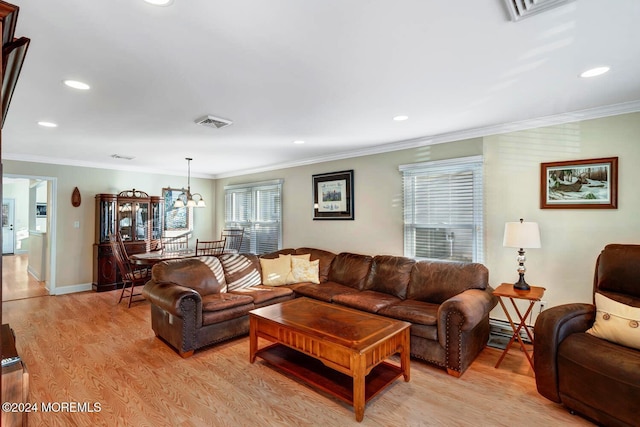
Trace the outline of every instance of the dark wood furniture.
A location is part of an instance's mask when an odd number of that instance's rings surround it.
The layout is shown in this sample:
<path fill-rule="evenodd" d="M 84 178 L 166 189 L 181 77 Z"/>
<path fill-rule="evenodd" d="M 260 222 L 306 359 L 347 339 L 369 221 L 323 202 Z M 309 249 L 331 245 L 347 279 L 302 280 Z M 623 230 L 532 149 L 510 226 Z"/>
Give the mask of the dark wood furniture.
<path fill-rule="evenodd" d="M 189 258 L 196 256 L 194 250 L 188 249 L 174 252 L 158 251 L 154 251 L 130 255 L 129 258 L 130 262 L 134 264 L 141 265 L 152 266 L 160 262 L 169 260 Z"/>
<path fill-rule="evenodd" d="M 220 239 L 222 240 L 206 241 L 196 240 L 196 256 L 212 255 L 214 256 L 223 254 L 225 250 L 225 245 L 226 239 Z"/>
<path fill-rule="evenodd" d="M 133 297 L 142 295 L 141 291 L 136 292 L 136 286 L 143 286 L 151 277 L 151 268 L 138 266 L 135 268 L 126 253 L 126 248 L 121 236 L 118 232 L 115 236 L 111 236 L 110 243 L 112 250 L 123 284 L 121 292 L 118 301 L 118 305 L 124 298 L 128 298 L 128 308 L 130 308 L 133 301 Z"/>
<path fill-rule="evenodd" d="M 497 296 L 500 304 L 513 330 L 513 334 L 494 368 L 498 368 L 509 351 L 512 344 L 517 340 L 531 367 L 534 368 L 532 358 L 524 343 L 520 333 L 524 329 L 531 343 L 534 342 L 532 333 L 526 324 L 526 320 L 536 302 L 541 300 L 544 294 L 545 288 L 534 286 L 530 286 L 530 290 L 523 291 L 514 288 L 513 283 L 503 283 L 493 291 L 493 295 Z M 511 301 L 519 320 L 518 325 L 514 322 L 502 298 L 507 298 Z M 516 299 L 529 300 L 529 305 L 525 313 L 522 314 L 515 301 Z"/>
<path fill-rule="evenodd" d="M 225 253 L 240 253 L 243 239 L 244 235 L 244 228 L 237 228 L 223 229 L 221 235 L 221 239 L 225 239 Z"/>
<path fill-rule="evenodd" d="M 29 375 L 26 366 L 22 360 L 2 368 L 2 383 L 1 392 L 3 407 L 0 426 L 27 426 L 27 410 L 17 410 L 24 408 L 24 405 L 18 406 L 12 410 L 6 412 L 4 406 L 7 404 L 24 404 L 28 403 L 29 385 Z M 13 331 L 8 324 L 1 325 L 1 339 L 2 359 L 18 356 L 15 344 L 15 337 Z"/>
<path fill-rule="evenodd" d="M 134 254 L 147 252 L 154 248 L 159 246 L 163 228 L 163 217 L 162 213 L 163 205 L 161 197 L 150 196 L 145 192 L 133 189 L 114 194 L 99 194 L 95 196 L 96 204 L 96 232 L 94 250 L 93 282 L 92 286 L 95 291 L 108 291 L 121 287 L 123 282 L 114 257 L 110 243 L 110 236 L 120 233 L 124 242 L 127 256 Z"/>
<path fill-rule="evenodd" d="M 366 403 L 402 375 L 405 381 L 410 381 L 410 342 L 409 323 L 307 298 L 298 298 L 293 300 L 256 309 L 250 311 L 250 363 L 259 357 L 282 370 L 340 399 L 353 406 L 356 420 L 362 422 Z M 400 354 L 400 366 L 384 361 L 396 353 Z M 258 337 L 276 343 L 258 350 Z"/>

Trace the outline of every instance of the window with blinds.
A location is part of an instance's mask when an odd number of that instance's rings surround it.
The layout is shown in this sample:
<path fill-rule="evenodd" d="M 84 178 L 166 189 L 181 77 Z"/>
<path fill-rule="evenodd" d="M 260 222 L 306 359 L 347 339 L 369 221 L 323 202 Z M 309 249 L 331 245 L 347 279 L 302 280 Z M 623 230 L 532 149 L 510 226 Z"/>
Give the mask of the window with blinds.
<path fill-rule="evenodd" d="M 484 262 L 483 221 L 483 198 L 482 155 L 464 158 L 420 163 L 400 166 L 400 170 L 403 175 L 404 203 L 404 255 L 412 258 L 475 262 Z"/>
<path fill-rule="evenodd" d="M 247 252 L 261 254 L 277 251 L 281 248 L 282 234 L 281 205 L 282 180 L 225 186 L 225 228 L 231 228 L 244 227 L 245 235 L 242 242 L 241 252 Z"/>

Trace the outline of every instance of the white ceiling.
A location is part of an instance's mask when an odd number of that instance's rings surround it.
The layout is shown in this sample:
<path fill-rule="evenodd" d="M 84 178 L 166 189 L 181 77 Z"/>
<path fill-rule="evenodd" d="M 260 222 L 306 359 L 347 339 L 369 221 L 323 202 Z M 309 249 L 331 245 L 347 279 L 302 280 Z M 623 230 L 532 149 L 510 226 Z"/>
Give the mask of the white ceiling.
<path fill-rule="evenodd" d="M 16 35 L 32 39 L 3 130 L 3 158 L 186 175 L 186 157 L 193 157 L 192 175 L 218 177 L 389 150 L 499 131 L 500 125 L 544 118 L 540 123 L 640 110 L 640 0 L 579 0 L 517 22 L 511 22 L 503 0 L 270 0 L 175 0 L 170 7 L 153 7 L 140 0 L 13 0 L 20 8 Z M 235 123 L 221 130 L 198 126 L 193 121 L 208 114 L 230 119 Z M 610 65 L 610 73 L 591 79 L 578 78 L 578 73 L 597 65 Z M 65 87 L 62 80 L 71 78 L 88 82 L 92 90 L 83 92 Z M 41 120 L 57 122 L 58 128 L 48 129 L 35 124 Z M 130 161 L 111 158 L 113 154 L 136 157 Z M 399 123 L 391 119 L 402 113 L 410 119 Z M 307 141 L 302 145 L 293 145 L 294 139 Z"/>

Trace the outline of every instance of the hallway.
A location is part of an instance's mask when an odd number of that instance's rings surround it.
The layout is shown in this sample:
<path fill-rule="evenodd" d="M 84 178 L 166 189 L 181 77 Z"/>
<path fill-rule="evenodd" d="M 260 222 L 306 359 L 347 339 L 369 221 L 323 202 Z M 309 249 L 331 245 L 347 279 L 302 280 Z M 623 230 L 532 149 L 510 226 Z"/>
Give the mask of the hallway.
<path fill-rule="evenodd" d="M 8 301 L 41 296 L 49 294 L 45 286 L 45 282 L 39 282 L 31 275 L 27 272 L 28 264 L 28 254 L 20 254 L 18 255 L 3 255 L 2 260 L 2 301 Z"/>

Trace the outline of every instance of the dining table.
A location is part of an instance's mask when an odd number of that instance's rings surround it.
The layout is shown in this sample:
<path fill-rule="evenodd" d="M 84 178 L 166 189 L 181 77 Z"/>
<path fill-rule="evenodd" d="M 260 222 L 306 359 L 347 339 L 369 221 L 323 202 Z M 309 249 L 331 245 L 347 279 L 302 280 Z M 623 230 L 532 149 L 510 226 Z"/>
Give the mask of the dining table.
<path fill-rule="evenodd" d="M 165 251 L 161 250 L 157 251 L 152 251 L 129 255 L 129 259 L 131 263 L 138 265 L 152 266 L 162 261 L 195 257 L 197 253 L 192 249 L 183 249 L 185 250 L 169 251 Z"/>

